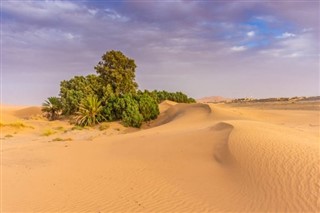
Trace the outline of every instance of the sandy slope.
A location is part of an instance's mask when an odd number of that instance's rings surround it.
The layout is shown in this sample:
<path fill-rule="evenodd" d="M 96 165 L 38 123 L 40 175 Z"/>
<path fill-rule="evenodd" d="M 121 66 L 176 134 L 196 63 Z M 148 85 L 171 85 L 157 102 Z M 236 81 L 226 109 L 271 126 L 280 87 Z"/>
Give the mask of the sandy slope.
<path fill-rule="evenodd" d="M 1 135 L 2 173 L 2 212 L 157 212 L 319 212 L 319 183 L 320 179 L 319 164 L 319 112 L 300 110 L 263 110 L 247 108 L 236 108 L 224 105 L 184 104 L 175 104 L 166 102 L 161 105 L 162 115 L 143 130 L 131 132 L 116 123 L 111 124 L 109 129 L 102 131 L 96 129 L 84 130 L 70 130 L 71 126 L 64 122 L 52 122 L 28 120 L 23 122 L 29 125 L 33 125 L 33 129 L 22 129 L 8 139 L 3 136 L 13 129 L 3 127 Z M 49 126 L 53 129 L 65 129 L 48 136 L 43 136 L 38 132 Z M 72 141 L 51 142 L 54 137 L 72 137 Z M 11 119 L 17 115 L 16 110 L 6 110 L 6 117 Z M 28 110 L 18 109 L 26 114 Z"/>

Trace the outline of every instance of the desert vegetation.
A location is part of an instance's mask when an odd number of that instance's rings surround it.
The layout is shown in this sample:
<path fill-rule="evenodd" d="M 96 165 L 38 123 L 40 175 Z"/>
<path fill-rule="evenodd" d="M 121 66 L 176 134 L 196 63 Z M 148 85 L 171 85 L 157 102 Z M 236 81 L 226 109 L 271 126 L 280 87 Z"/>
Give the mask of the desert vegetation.
<path fill-rule="evenodd" d="M 60 92 L 59 97 L 49 97 L 43 104 L 42 110 L 50 121 L 57 119 L 62 115 L 71 118 L 77 126 L 93 126 L 101 122 L 108 121 L 114 121 L 121 120 L 124 125 L 139 128 L 144 121 L 149 121 L 155 119 L 159 114 L 158 104 L 166 99 L 180 103 L 195 103 L 194 99 L 181 92 L 177 92 L 138 90 L 138 85 L 135 79 L 135 73 L 136 65 L 134 60 L 125 56 L 122 52 L 112 50 L 103 55 L 100 62 L 94 68 L 96 71 L 97 75 L 92 74 L 85 76 L 76 76 L 68 80 L 63 80 L 60 84 Z"/>
<path fill-rule="evenodd" d="M 28 125 L 20 121 L 15 121 L 17 122 L 4 123 L 0 122 L 0 128 L 3 127 L 9 127 L 17 129 L 28 128 L 29 128 L 33 129 L 34 127 L 30 125 Z"/>

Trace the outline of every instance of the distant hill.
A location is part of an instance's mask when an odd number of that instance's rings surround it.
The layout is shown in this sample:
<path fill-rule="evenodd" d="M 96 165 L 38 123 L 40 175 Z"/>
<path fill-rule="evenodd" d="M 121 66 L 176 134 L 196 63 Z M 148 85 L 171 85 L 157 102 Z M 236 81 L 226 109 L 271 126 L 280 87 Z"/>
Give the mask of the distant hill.
<path fill-rule="evenodd" d="M 227 102 L 232 101 L 232 99 L 230 98 L 228 98 L 220 96 L 208 96 L 210 97 L 205 97 L 198 99 L 197 100 L 198 103 L 212 103 Z"/>

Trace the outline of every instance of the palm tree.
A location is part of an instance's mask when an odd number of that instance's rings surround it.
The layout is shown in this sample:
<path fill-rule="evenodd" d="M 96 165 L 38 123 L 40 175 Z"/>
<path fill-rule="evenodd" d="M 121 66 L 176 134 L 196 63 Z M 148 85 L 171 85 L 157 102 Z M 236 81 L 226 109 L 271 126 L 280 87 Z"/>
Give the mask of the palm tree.
<path fill-rule="evenodd" d="M 49 97 L 42 105 L 42 111 L 46 113 L 46 117 L 47 116 L 49 120 L 53 120 L 57 119 L 62 110 L 62 104 L 60 98 L 54 97 Z"/>
<path fill-rule="evenodd" d="M 79 107 L 79 111 L 75 114 L 77 114 L 76 119 L 76 124 L 83 126 L 92 126 L 98 123 L 102 120 L 105 119 L 102 114 L 103 107 L 101 104 L 101 103 L 96 96 L 89 96 L 87 97 L 81 101 L 81 103 Z"/>

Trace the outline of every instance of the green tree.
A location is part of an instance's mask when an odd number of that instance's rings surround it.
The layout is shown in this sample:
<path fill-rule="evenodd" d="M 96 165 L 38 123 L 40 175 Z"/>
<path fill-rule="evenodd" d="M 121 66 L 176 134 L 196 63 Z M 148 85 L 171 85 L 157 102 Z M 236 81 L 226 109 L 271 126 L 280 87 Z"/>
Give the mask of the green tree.
<path fill-rule="evenodd" d="M 102 59 L 95 68 L 96 71 L 100 76 L 103 80 L 105 85 L 110 84 L 115 94 L 117 95 L 129 93 L 135 93 L 138 86 L 135 80 L 135 73 L 136 65 L 134 60 L 127 57 L 120 51 L 116 51 L 112 50 L 113 51 L 106 52 L 102 57 Z"/>
<path fill-rule="evenodd" d="M 50 120 L 54 120 L 58 118 L 58 117 L 61 112 L 62 108 L 62 104 L 60 98 L 56 97 L 49 97 L 42 105 L 42 110 L 45 114 L 46 112 L 46 117 Z"/>
<path fill-rule="evenodd" d="M 102 107 L 101 103 L 96 96 L 88 96 L 82 100 L 79 107 L 79 111 L 75 114 L 77 114 L 76 119 L 76 124 L 82 126 L 92 126 L 100 122 L 101 121 L 105 120 L 105 119 L 102 114 L 103 107 Z"/>
<path fill-rule="evenodd" d="M 155 98 L 155 100 L 159 103 L 165 100 L 169 100 L 174 101 L 180 103 L 195 103 L 196 101 L 192 98 L 190 98 L 185 94 L 181 92 L 175 92 L 175 93 L 164 91 L 159 91 L 155 90 L 151 92 L 153 98 L 154 96 Z"/>

